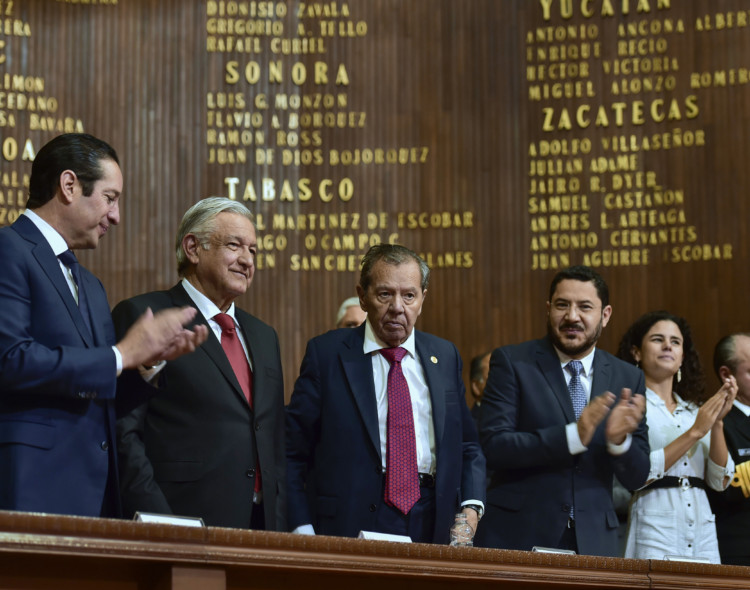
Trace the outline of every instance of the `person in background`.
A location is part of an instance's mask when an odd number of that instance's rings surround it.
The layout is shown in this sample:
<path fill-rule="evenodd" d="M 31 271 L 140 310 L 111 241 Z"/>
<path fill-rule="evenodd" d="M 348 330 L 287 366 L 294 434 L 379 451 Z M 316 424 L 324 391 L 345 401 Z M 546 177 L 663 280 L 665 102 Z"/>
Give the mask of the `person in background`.
<path fill-rule="evenodd" d="M 727 450 L 722 421 L 731 408 L 737 392 L 735 377 L 728 376 L 715 394 L 710 396 L 705 393 L 704 377 L 689 325 L 685 319 L 665 311 L 653 311 L 645 314 L 635 321 L 623 336 L 618 349 L 618 356 L 627 362 L 642 368 L 646 378 L 647 419 L 650 448 L 650 468 L 647 484 L 636 491 L 631 506 L 625 557 L 644 559 L 663 559 L 668 555 L 707 559 L 714 563 L 720 562 L 715 523 L 706 493 L 707 488 L 722 490 L 728 486 L 733 476 L 734 463 Z"/>
<path fill-rule="evenodd" d="M 353 330 L 332 330 L 309 341 L 287 411 L 287 451 L 290 527 L 294 532 L 355 537 L 361 530 L 408 536 L 414 541 L 447 544 L 457 511 L 465 513 L 474 531 L 483 511 L 485 467 L 475 427 L 466 404 L 461 359 L 453 343 L 414 329 L 427 292 L 430 269 L 418 255 L 401 245 L 382 244 L 371 247 L 363 258 L 358 291 L 360 304 L 368 319 Z"/>
<path fill-rule="evenodd" d="M 722 383 L 733 376 L 737 384 L 737 394 L 732 408 L 723 420 L 726 443 L 736 467 L 735 475 L 729 487 L 723 492 L 709 491 L 709 499 L 715 514 L 719 549 L 722 563 L 727 564 L 750 566 L 750 333 L 735 333 L 722 338 L 716 345 L 714 351 L 714 370 Z"/>
<path fill-rule="evenodd" d="M 336 328 L 353 328 L 362 324 L 365 320 L 366 314 L 360 306 L 360 301 L 358 297 L 350 297 L 342 302 L 337 313 L 336 320 Z"/>
<path fill-rule="evenodd" d="M 185 212 L 176 237 L 177 271 L 182 280 L 169 290 L 143 294 L 118 304 L 113 312 L 117 332 L 124 332 L 145 308 L 159 309 L 179 304 L 197 310 L 196 323 L 210 330 L 209 338 L 195 351 L 160 368 L 164 383 L 161 394 L 117 421 L 124 507 L 128 516 L 137 511 L 201 517 L 207 525 L 285 531 L 286 487 L 283 378 L 278 337 L 273 328 L 238 307 L 234 301 L 248 291 L 255 273 L 256 235 L 252 214 L 242 203 L 218 197 L 201 200 Z"/>
<path fill-rule="evenodd" d="M 499 348 L 492 353 L 489 375 L 480 411 L 480 437 L 489 470 L 493 471 L 487 494 L 487 513 L 475 541 L 478 546 L 530 550 L 535 546 L 571 550 L 584 554 L 618 556 L 617 532 L 618 520 L 612 503 L 613 474 L 628 487 L 641 487 L 648 473 L 648 441 L 643 416 L 645 387 L 642 372 L 595 347 L 612 314 L 608 288 L 603 278 L 590 267 L 578 266 L 559 271 L 551 282 L 547 304 L 547 338 Z"/>
<path fill-rule="evenodd" d="M 0 283 L 0 509 L 106 517 L 120 516 L 114 432 L 116 409 L 125 410 L 157 392 L 136 374 L 126 392 L 122 387 L 134 374 L 125 370 L 189 352 L 207 338 L 205 329 L 184 330 L 196 313 L 191 308 L 169 309 L 156 314 L 144 309 L 117 343 L 105 289 L 95 276 L 79 264 L 73 250 L 94 249 L 109 230 L 120 222 L 119 205 L 124 181 L 115 149 L 89 134 L 63 134 L 51 140 L 39 150 L 32 165 L 27 209 L 11 226 L 0 229 L 0 258 L 3 262 Z"/>
<path fill-rule="evenodd" d="M 488 376 L 491 351 L 474 357 L 470 364 L 470 392 L 474 401 L 471 411 L 471 415 L 478 424 L 480 407 L 486 381 Z"/>

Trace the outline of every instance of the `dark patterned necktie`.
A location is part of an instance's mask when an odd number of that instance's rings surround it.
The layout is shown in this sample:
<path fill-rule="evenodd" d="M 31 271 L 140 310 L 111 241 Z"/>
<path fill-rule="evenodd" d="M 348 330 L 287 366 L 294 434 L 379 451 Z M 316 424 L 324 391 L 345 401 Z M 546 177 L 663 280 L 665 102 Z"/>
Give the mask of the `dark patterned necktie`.
<path fill-rule="evenodd" d="M 572 360 L 565 366 L 571 375 L 568 387 L 577 421 L 587 404 L 587 397 L 579 375 L 583 372 L 583 366 L 580 360 Z"/>
<path fill-rule="evenodd" d="M 387 390 L 388 400 L 387 423 L 386 476 L 384 501 L 406 515 L 420 498 L 419 479 L 416 451 L 416 441 L 411 400 L 408 385 L 402 371 L 401 361 L 407 352 L 403 347 L 382 349 L 379 351 L 391 364 L 387 380 Z"/>
<path fill-rule="evenodd" d="M 82 283 L 79 263 L 74 253 L 70 250 L 66 250 L 57 256 L 70 271 L 77 288 L 78 300 L 78 307 L 86 326 L 91 334 L 93 334 L 92 329 L 88 303 Z"/>

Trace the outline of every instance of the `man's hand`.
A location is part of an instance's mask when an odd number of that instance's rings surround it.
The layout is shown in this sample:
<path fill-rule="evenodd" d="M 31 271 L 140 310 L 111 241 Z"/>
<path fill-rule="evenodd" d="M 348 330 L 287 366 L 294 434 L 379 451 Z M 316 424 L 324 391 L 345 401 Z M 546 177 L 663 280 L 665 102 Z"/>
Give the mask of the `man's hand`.
<path fill-rule="evenodd" d="M 182 308 L 173 308 L 161 311 L 155 314 L 149 309 L 134 323 L 117 345 L 122 357 L 123 369 L 135 368 L 141 365 L 152 365 L 162 360 L 172 360 L 183 354 L 191 352 L 206 340 L 208 333 L 206 326 L 201 325 L 195 326 L 193 330 L 183 328 L 192 321 L 198 312 L 195 308 L 187 306 Z"/>
<path fill-rule="evenodd" d="M 602 422 L 609 413 L 612 406 L 615 400 L 615 396 L 610 392 L 606 392 L 595 398 L 585 407 L 578 420 L 577 424 L 579 437 L 581 442 L 584 446 L 588 446 L 598 425 Z"/>
<path fill-rule="evenodd" d="M 203 324 L 194 326 L 192 331 L 183 328 L 173 341 L 156 360 L 156 362 L 164 360 L 165 361 L 173 360 L 185 354 L 192 352 L 204 342 L 208 335 L 208 327 Z"/>
<path fill-rule="evenodd" d="M 732 408 L 738 392 L 738 386 L 734 376 L 732 375 L 725 379 L 723 384 L 715 396 L 722 392 L 722 391 L 726 393 L 726 397 L 724 399 L 724 404 L 717 417 L 717 421 L 723 421 L 724 418 Z"/>
<path fill-rule="evenodd" d="M 471 527 L 475 535 L 476 534 L 479 518 L 477 513 L 473 508 L 464 507 L 461 512 L 467 516 L 467 522 Z"/>
<path fill-rule="evenodd" d="M 642 419 L 645 412 L 646 401 L 644 395 L 633 394 L 629 388 L 623 388 L 621 394 L 620 399 L 612 410 L 607 420 L 605 433 L 607 442 L 616 445 L 622 444 L 625 440 L 627 435 L 635 431 Z"/>

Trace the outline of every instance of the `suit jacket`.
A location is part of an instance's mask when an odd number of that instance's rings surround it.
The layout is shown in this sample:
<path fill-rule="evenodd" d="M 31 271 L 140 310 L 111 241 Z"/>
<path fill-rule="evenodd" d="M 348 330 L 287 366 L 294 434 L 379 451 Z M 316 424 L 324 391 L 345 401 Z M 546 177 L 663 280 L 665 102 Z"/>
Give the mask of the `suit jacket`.
<path fill-rule="evenodd" d="M 570 454 L 564 426 L 576 420 L 570 396 L 557 354 L 550 340 L 546 338 L 496 349 L 491 356 L 490 372 L 481 406 L 480 435 L 488 466 L 494 472 L 488 490 L 488 507 L 474 543 L 480 546 L 527 550 L 535 546 L 556 547 L 567 524 L 571 506 L 575 509 L 575 533 L 580 554 L 616 555 L 618 518 L 613 505 L 612 492 L 613 473 L 629 489 L 636 489 L 645 483 L 649 469 L 649 449 L 645 417 L 632 436 L 632 444 L 626 453 L 615 457 L 608 452 L 605 437 L 605 420 L 600 424 L 585 452 L 575 455 Z M 645 383 L 642 371 L 597 348 L 594 359 L 591 398 L 610 390 L 619 399 L 621 388 L 628 387 L 635 393 L 645 393 Z"/>
<path fill-rule="evenodd" d="M 721 493 L 710 489 L 707 492 L 716 520 L 717 535 L 722 563 L 746 565 L 750 562 L 750 499 L 743 494 L 739 479 L 743 478 L 738 468 L 731 486 Z M 750 459 L 750 418 L 734 406 L 724 419 L 724 433 L 729 451 L 737 467 Z"/>
<path fill-rule="evenodd" d="M 284 390 L 278 338 L 275 329 L 236 307 L 236 315 L 247 344 L 253 367 L 253 409 L 249 406 L 219 341 L 213 334 L 194 352 L 167 363 L 161 373 L 159 394 L 118 421 L 118 433 L 123 503 L 126 516 L 138 511 L 201 517 L 207 525 L 243 528 L 250 527 L 257 455 L 261 467 L 264 515 L 267 530 L 283 530 L 285 526 Z M 154 311 L 175 306 L 194 305 L 181 283 L 169 290 L 144 294 L 117 304 L 113 312 L 117 333 L 123 333 L 148 306 Z M 208 326 L 206 319 L 199 313 L 195 321 Z"/>
<path fill-rule="evenodd" d="M 287 453 L 289 496 L 289 526 L 293 529 L 303 524 L 313 524 L 318 534 L 354 537 L 362 530 L 375 530 L 377 508 L 382 501 L 383 479 L 377 408 L 371 356 L 363 353 L 365 323 L 358 328 L 334 330 L 313 339 L 309 342 L 287 411 Z M 460 357 L 454 345 L 447 341 L 425 333 L 416 332 L 416 349 L 430 392 L 436 449 L 436 515 L 432 543 L 447 543 L 455 513 L 463 499 L 484 500 L 484 462 L 474 425 L 466 405 Z"/>
<path fill-rule="evenodd" d="M 115 343 L 115 334 L 104 288 L 98 279 L 81 266 L 81 288 L 85 291 L 90 311 L 93 334 L 88 329 L 52 249 L 42 234 L 28 217 L 22 216 L 11 226 L 0 229 L 0 258 L 4 263 L 0 275 L 0 474 L 0 509 L 6 509 L 97 516 L 101 514 L 110 464 L 114 464 L 115 399 L 117 384 L 115 355 L 111 348 Z M 115 514 L 119 506 L 116 495 L 116 483 L 111 483 L 110 505 L 104 507 L 105 514 Z M 144 393 L 135 386 L 134 393 Z"/>

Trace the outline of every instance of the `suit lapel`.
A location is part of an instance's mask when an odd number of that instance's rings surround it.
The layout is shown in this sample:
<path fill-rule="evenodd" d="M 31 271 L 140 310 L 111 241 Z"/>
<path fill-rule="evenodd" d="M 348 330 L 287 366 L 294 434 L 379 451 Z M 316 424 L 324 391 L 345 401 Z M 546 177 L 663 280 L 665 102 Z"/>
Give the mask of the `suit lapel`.
<path fill-rule="evenodd" d="M 576 420 L 571 398 L 561 367 L 560 360 L 554 348 L 548 339 L 542 339 L 540 348 L 537 351 L 537 363 L 560 406 L 568 423 L 575 422 Z"/>
<path fill-rule="evenodd" d="M 264 382 L 265 378 L 265 357 L 263 353 L 263 343 L 259 342 L 256 336 L 251 329 L 250 324 L 242 311 L 235 307 L 235 314 L 248 349 L 248 353 L 251 360 L 252 370 L 252 392 L 253 410 L 256 415 L 259 414 L 265 400 L 263 393 L 265 390 Z M 233 386 L 238 393 L 245 399 L 236 377 L 234 378 Z"/>
<path fill-rule="evenodd" d="M 372 360 L 370 356 L 363 353 L 365 325 L 358 327 L 350 330 L 348 335 L 343 342 L 344 346 L 339 354 L 345 376 L 363 421 L 368 436 L 382 462 L 376 397 L 373 376 Z"/>
<path fill-rule="evenodd" d="M 105 325 L 100 318 L 106 318 L 111 314 L 106 296 L 101 297 L 102 291 L 99 283 L 91 273 L 81 266 L 81 281 L 83 284 L 82 288 L 85 292 L 90 315 L 90 319 L 94 341 L 97 346 L 103 346 L 109 344 L 105 335 Z"/>
<path fill-rule="evenodd" d="M 93 338 L 84 321 L 80 311 L 68 284 L 64 276 L 58 260 L 49 244 L 42 234 L 30 219 L 25 216 L 20 216 L 13 226 L 16 231 L 25 239 L 33 244 L 32 253 L 41 268 L 57 291 L 61 299 L 85 344 L 90 348 L 94 345 Z"/>
<path fill-rule="evenodd" d="M 420 332 L 415 332 L 417 356 L 424 373 L 427 386 L 430 394 L 436 449 L 439 449 L 443 436 L 445 423 L 446 397 L 445 384 L 453 382 L 445 379 L 445 364 L 449 359 L 440 358 L 438 353 L 430 348 L 424 337 Z"/>
<path fill-rule="evenodd" d="M 593 371 L 593 378 L 591 390 L 591 399 L 605 391 L 610 390 L 611 371 L 611 367 L 609 362 L 605 355 L 601 354 L 599 350 L 596 350 L 592 365 Z M 620 392 L 615 390 L 613 393 L 619 398 Z"/>
<path fill-rule="evenodd" d="M 217 367 L 227 381 L 232 387 L 235 392 L 241 399 L 245 406 L 249 408 L 247 401 L 229 361 L 219 341 L 215 336 L 212 329 L 207 320 L 199 311 L 192 325 L 201 324 L 206 326 L 209 331 L 209 336 L 204 343 L 200 347 Z M 175 306 L 181 307 L 187 305 L 196 307 L 192 300 L 182 286 L 181 283 L 179 283 L 169 291 Z"/>

